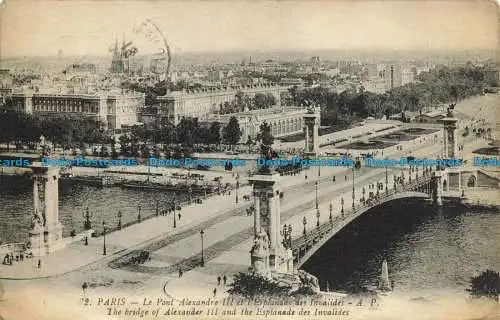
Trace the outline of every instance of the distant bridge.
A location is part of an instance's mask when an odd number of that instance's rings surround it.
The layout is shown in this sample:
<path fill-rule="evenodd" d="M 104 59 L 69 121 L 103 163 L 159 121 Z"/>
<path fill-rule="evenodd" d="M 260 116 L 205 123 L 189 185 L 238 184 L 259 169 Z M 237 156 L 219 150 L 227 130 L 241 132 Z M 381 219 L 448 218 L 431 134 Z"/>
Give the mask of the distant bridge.
<path fill-rule="evenodd" d="M 307 231 L 305 234 L 291 241 L 291 247 L 294 257 L 294 264 L 298 270 L 316 251 L 317 251 L 331 238 L 351 222 L 364 213 L 380 205 L 397 199 L 410 198 L 433 198 L 435 182 L 429 171 L 424 175 L 404 184 L 398 184 L 394 188 L 383 191 L 379 191 L 374 198 L 363 201 L 362 204 L 345 210 L 340 216 L 330 217 L 329 221 L 320 225 L 314 229 Z"/>

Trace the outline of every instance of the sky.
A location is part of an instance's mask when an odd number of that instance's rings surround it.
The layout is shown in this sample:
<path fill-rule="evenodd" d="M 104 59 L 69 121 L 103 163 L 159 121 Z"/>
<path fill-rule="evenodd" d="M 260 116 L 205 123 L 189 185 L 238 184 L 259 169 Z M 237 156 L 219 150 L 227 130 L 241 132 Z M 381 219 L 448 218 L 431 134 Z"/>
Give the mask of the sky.
<path fill-rule="evenodd" d="M 168 1 L 137 1 L 131 0 L 95 1 L 5 0 L 0 9 L 0 56 L 46 56 L 55 55 L 60 51 L 65 55 L 107 55 L 116 38 L 121 41 L 123 36 L 134 43 L 142 54 L 161 52 L 163 47 L 160 35 L 150 24 L 136 32 L 141 24 L 149 19 L 159 27 L 174 53 L 207 51 L 216 52 L 241 51 L 290 51 L 333 49 L 435 50 L 498 49 L 499 11 L 496 1 L 470 0 L 422 1 L 418 0 L 382 1 L 372 0 L 324 1 L 239 1 Z M 151 35 L 147 38 L 148 29 Z"/>

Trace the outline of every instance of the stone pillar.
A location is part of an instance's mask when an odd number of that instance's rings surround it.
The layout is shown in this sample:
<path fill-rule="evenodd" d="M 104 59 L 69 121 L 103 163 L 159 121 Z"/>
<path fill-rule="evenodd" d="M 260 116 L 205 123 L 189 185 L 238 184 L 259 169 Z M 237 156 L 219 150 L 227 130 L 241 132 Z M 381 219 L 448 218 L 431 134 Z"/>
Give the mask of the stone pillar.
<path fill-rule="evenodd" d="M 269 207 L 269 217 L 270 221 L 269 228 L 269 235 L 271 252 L 276 252 L 278 246 L 281 242 L 279 241 L 280 227 L 280 222 L 279 203 L 277 203 L 277 199 L 273 191 L 267 192 L 267 196 Z M 279 190 L 274 191 L 277 192 L 279 197 Z"/>
<path fill-rule="evenodd" d="M 307 114 L 304 115 L 304 121 L 305 143 L 305 149 L 304 151 L 305 155 L 312 156 L 312 157 L 316 156 L 319 150 L 319 138 L 318 133 L 320 121 L 319 120 L 319 114 L 318 110 L 313 109 L 309 109 Z"/>
<path fill-rule="evenodd" d="M 254 192 L 254 205 L 255 209 L 254 214 L 254 237 L 256 237 L 258 233 L 259 233 L 261 228 L 260 223 L 260 194 Z"/>
<path fill-rule="evenodd" d="M 448 159 L 457 158 L 459 157 L 458 146 L 457 121 L 459 120 L 451 116 L 450 116 L 443 119 L 444 129 L 444 142 L 443 146 L 444 146 L 443 158 Z"/>
<path fill-rule="evenodd" d="M 433 201 L 435 205 L 441 206 L 442 204 L 443 183 L 443 181 L 442 177 L 443 173 L 439 170 L 438 170 L 434 173 L 433 180 L 433 189 L 434 187 L 433 194 Z"/>
<path fill-rule="evenodd" d="M 286 250 L 282 247 L 280 216 L 280 187 L 278 183 L 279 173 L 272 175 L 255 175 L 248 180 L 253 184 L 253 191 L 255 207 L 254 230 L 258 230 L 255 235 L 256 239 L 262 231 L 266 236 L 266 238 L 269 243 L 268 247 L 269 255 L 269 266 L 271 271 L 276 272 L 288 272 L 290 264 L 289 260 L 292 259 L 292 271 L 293 269 L 293 255 L 290 254 L 291 250 Z M 263 238 L 261 235 L 260 242 Z"/>
<path fill-rule="evenodd" d="M 32 229 L 29 233 L 32 252 L 35 255 L 44 255 L 62 248 L 65 245 L 62 241 L 62 226 L 59 220 L 58 203 L 58 183 L 59 173 L 58 168 L 42 166 L 41 163 L 34 163 L 30 167 L 33 172 L 34 187 L 33 191 L 34 201 L 34 215 L 32 221 Z"/>
<path fill-rule="evenodd" d="M 461 194 L 462 191 L 462 173 L 460 170 L 458 173 L 458 189 Z"/>

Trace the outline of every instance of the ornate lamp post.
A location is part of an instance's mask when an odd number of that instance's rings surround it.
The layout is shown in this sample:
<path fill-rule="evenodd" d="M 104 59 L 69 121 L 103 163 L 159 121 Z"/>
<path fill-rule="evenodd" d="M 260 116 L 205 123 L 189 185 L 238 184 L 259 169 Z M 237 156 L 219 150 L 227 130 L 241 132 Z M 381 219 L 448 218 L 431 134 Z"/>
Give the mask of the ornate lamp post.
<path fill-rule="evenodd" d="M 365 199 L 365 195 L 366 191 L 364 186 L 363 185 L 362 193 L 363 197 L 362 195 L 362 200 L 364 203 Z"/>
<path fill-rule="evenodd" d="M 333 208 L 333 204 L 331 202 L 329 205 L 329 220 L 331 224 L 333 221 L 332 212 Z"/>
<path fill-rule="evenodd" d="M 304 215 L 303 220 L 302 222 L 304 227 L 303 230 L 303 234 L 305 237 L 307 233 L 306 230 L 307 220 L 305 216 Z"/>
<path fill-rule="evenodd" d="M 315 199 L 316 210 L 320 209 L 319 208 L 318 197 L 318 181 L 316 181 L 315 183 L 315 187 L 316 201 Z"/>
<path fill-rule="evenodd" d="M 342 216 L 344 212 L 344 200 L 342 196 L 341 198 L 341 212 Z"/>
<path fill-rule="evenodd" d="M 201 267 L 204 267 L 205 262 L 204 261 L 204 232 L 203 228 L 200 232 L 201 240 Z"/>
<path fill-rule="evenodd" d="M 353 211 L 355 207 L 355 202 L 354 204 L 355 198 L 355 186 L 354 181 L 355 177 L 354 172 L 354 168 L 353 166 L 352 173 L 352 205 Z"/>
<path fill-rule="evenodd" d="M 319 208 L 316 212 L 317 222 L 316 227 L 319 228 L 320 224 L 319 220 L 320 216 L 320 213 Z"/>
<path fill-rule="evenodd" d="M 288 248 L 290 248 L 291 250 L 292 244 L 292 225 L 288 225 Z"/>
<path fill-rule="evenodd" d="M 121 211 L 118 211 L 117 215 L 118 219 L 118 228 L 120 231 L 122 227 L 122 223 L 121 221 L 122 215 Z"/>
<path fill-rule="evenodd" d="M 107 254 L 106 247 L 106 223 L 104 219 L 102 223 L 103 227 L 103 255 L 106 255 Z"/>
<path fill-rule="evenodd" d="M 84 216 L 85 221 L 84 222 L 84 230 L 89 230 L 93 227 L 91 225 L 91 221 L 92 215 L 90 213 L 88 206 L 85 211 L 83 216 Z"/>
<path fill-rule="evenodd" d="M 238 204 L 239 196 L 238 198 L 239 184 L 239 174 L 237 174 L 236 179 L 236 184 L 235 195 L 236 193 L 235 198 L 235 203 Z"/>
<path fill-rule="evenodd" d="M 386 165 L 385 167 L 385 190 L 387 194 L 388 192 L 388 169 Z"/>
<path fill-rule="evenodd" d="M 176 203 L 174 198 L 173 203 L 173 228 L 176 228 Z"/>
<path fill-rule="evenodd" d="M 322 176 L 321 175 L 321 169 L 320 171 L 321 166 L 319 164 L 318 166 L 318 177 Z"/>
<path fill-rule="evenodd" d="M 157 218 L 159 215 L 159 200 L 156 200 L 156 208 L 155 206 L 156 213 Z"/>
<path fill-rule="evenodd" d="M 288 243 L 288 236 L 287 238 L 288 229 L 286 223 L 284 226 L 283 224 L 283 231 L 282 229 L 281 234 L 283 237 L 282 243 L 284 248 L 287 249 Z"/>

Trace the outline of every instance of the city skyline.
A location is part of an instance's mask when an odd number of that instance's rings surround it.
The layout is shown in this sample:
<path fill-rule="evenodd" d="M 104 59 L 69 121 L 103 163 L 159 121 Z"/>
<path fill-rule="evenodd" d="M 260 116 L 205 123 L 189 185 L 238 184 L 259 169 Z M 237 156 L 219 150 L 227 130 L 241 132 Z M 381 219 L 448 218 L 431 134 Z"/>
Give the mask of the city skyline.
<path fill-rule="evenodd" d="M 482 1 L 435 1 L 431 2 L 385 1 L 358 1 L 354 2 L 334 1 L 289 1 L 285 2 L 265 1 L 253 2 L 241 1 L 235 2 L 215 1 L 190 3 L 177 1 L 153 2 L 122 1 L 119 6 L 110 1 L 100 2 L 88 1 L 66 2 L 42 1 L 10 1 L 1 7 L 0 24 L 1 57 L 23 56 L 78 55 L 108 55 L 110 46 L 124 37 L 134 43 L 139 49 L 139 54 L 148 54 L 158 52 L 159 44 L 147 39 L 145 35 L 132 32 L 147 19 L 152 19 L 164 33 L 174 53 L 254 51 L 260 52 L 302 50 L 306 51 L 323 50 L 389 50 L 402 51 L 415 50 L 430 51 L 463 50 L 496 50 L 498 46 L 498 10 L 494 2 Z M 48 14 L 38 15 L 39 11 Z"/>

